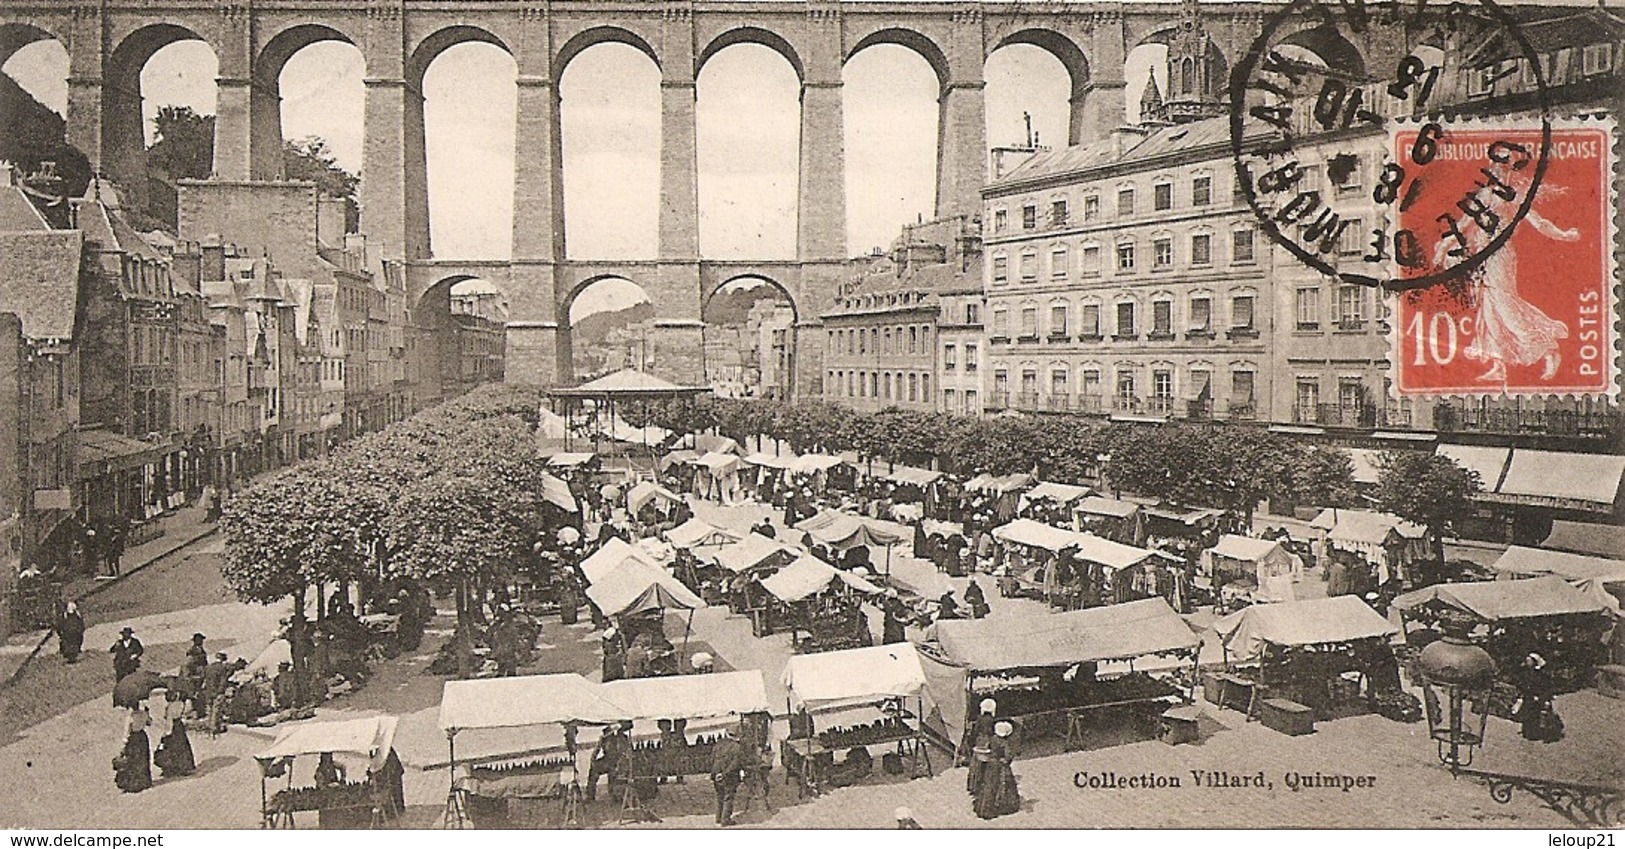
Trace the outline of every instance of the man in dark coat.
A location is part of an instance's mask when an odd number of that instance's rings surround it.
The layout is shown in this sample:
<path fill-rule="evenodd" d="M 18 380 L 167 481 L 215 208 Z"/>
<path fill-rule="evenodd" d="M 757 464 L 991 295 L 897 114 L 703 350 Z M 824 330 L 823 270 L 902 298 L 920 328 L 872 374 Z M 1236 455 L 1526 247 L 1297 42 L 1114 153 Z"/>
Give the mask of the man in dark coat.
<path fill-rule="evenodd" d="M 907 642 L 905 614 L 901 600 L 896 596 L 896 590 L 888 590 L 888 595 L 884 602 L 883 613 L 883 629 L 882 644 L 892 644 Z"/>
<path fill-rule="evenodd" d="M 187 650 L 185 661 L 182 670 L 182 675 L 191 685 L 194 693 L 201 689 L 204 673 L 208 665 L 209 658 L 205 645 L 206 636 L 201 633 L 194 633 L 191 646 Z"/>
<path fill-rule="evenodd" d="M 607 786 L 612 799 L 621 787 L 625 757 L 630 750 L 630 722 L 625 722 L 620 725 L 605 730 L 599 740 L 590 762 L 588 781 L 584 797 L 589 801 L 595 800 L 598 777 L 602 775 L 607 777 Z"/>
<path fill-rule="evenodd" d="M 732 729 L 724 729 L 722 738 L 715 744 L 711 769 L 711 775 L 717 798 L 716 823 L 722 826 L 734 826 L 733 811 L 735 797 L 743 780 L 746 764 L 744 752 Z"/>
<path fill-rule="evenodd" d="M 973 576 L 964 593 L 965 602 L 970 607 L 970 614 L 973 619 L 985 618 L 990 612 L 990 607 L 987 603 L 983 590 Z"/>
<path fill-rule="evenodd" d="M 109 652 L 113 657 L 115 680 L 119 680 L 139 669 L 141 657 L 144 653 L 144 647 L 134 635 L 131 627 L 123 627 L 119 640 L 110 647 Z"/>

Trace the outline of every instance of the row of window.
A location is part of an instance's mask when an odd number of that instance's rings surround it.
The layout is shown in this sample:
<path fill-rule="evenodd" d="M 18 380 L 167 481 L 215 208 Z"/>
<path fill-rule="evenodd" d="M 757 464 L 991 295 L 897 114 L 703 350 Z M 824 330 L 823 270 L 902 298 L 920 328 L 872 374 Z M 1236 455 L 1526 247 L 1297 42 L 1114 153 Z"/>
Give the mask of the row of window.
<path fill-rule="evenodd" d="M 1048 280 L 1059 283 L 1070 281 L 1075 273 L 1079 277 L 1095 277 L 1103 274 L 1103 245 L 1086 242 L 1078 248 L 1076 268 L 1073 267 L 1073 250 L 1065 245 L 1055 245 L 1048 249 Z M 1117 273 L 1132 273 L 1145 262 L 1136 239 L 1126 238 L 1114 243 L 1113 266 Z M 1189 239 L 1188 266 L 1194 268 L 1212 267 L 1215 263 L 1213 233 L 1193 233 Z M 1251 228 L 1231 231 L 1230 260 L 1231 264 L 1250 264 L 1256 261 L 1255 234 Z M 1173 236 L 1158 236 L 1151 239 L 1149 260 L 1152 271 L 1171 270 L 1177 263 Z M 1021 283 L 1036 283 L 1041 277 L 1039 249 L 1030 248 L 1017 255 L 1016 276 Z M 992 285 L 1009 284 L 1011 270 L 1008 254 L 1000 252 L 992 255 L 990 266 Z M 1363 231 L 1357 221 L 1343 232 L 1349 250 L 1357 252 L 1363 249 L 1358 237 Z"/>
<path fill-rule="evenodd" d="M 1367 392 L 1363 380 L 1356 378 L 1339 378 L 1337 390 L 1337 404 L 1341 409 L 1357 410 L 1371 402 L 1371 395 Z M 1320 380 L 1319 376 L 1299 376 L 1296 381 L 1296 406 L 1300 412 L 1314 412 L 1321 404 Z"/>
<path fill-rule="evenodd" d="M 1050 198 L 1044 210 L 1035 202 L 1022 205 L 1019 210 L 1021 230 L 1028 231 L 1044 228 L 1062 228 L 1074 223 L 1068 198 Z M 1190 177 L 1188 194 L 1183 198 L 1184 204 L 1195 209 L 1212 205 L 1214 199 L 1212 175 L 1198 174 Z M 1175 181 L 1170 177 L 1157 179 L 1152 186 L 1150 211 L 1171 211 L 1176 205 Z M 1133 184 L 1121 184 L 1115 190 L 1115 210 L 1118 217 L 1132 216 L 1141 210 L 1137 189 Z M 1081 221 L 1090 223 L 1102 220 L 1102 195 L 1097 191 L 1082 196 Z M 1010 232 L 1011 227 L 1009 209 L 995 208 L 992 217 L 994 235 Z"/>
<path fill-rule="evenodd" d="M 927 354 L 933 351 L 931 337 L 932 325 L 912 325 L 883 328 L 874 327 L 830 330 L 828 336 L 831 352 L 838 354 L 843 351 L 848 355 L 864 355 L 872 353 L 877 355 L 912 354 Z M 969 306 L 968 315 L 974 316 L 975 306 Z"/>
<path fill-rule="evenodd" d="M 1050 305 L 1046 330 L 1048 338 L 1056 340 L 1068 338 L 1074 334 L 1085 339 L 1099 339 L 1105 336 L 1102 320 L 1102 304 L 1090 302 L 1079 305 L 1076 329 L 1070 322 L 1072 308 L 1067 302 Z M 1183 329 L 1186 335 L 1212 335 L 1214 331 L 1212 295 L 1199 294 L 1189 297 L 1186 323 Z M 1235 335 L 1256 333 L 1256 296 L 1250 293 L 1233 295 L 1230 299 L 1229 332 Z M 1137 338 L 1142 329 L 1137 301 L 1123 300 L 1113 304 L 1111 336 L 1122 339 Z M 1151 301 L 1149 336 L 1153 339 L 1173 339 L 1175 332 L 1174 302 L 1168 298 L 1158 298 Z M 1040 310 L 1036 305 L 1019 308 L 1018 340 L 1036 341 L 1040 335 Z M 990 337 L 995 340 L 1011 339 L 1010 309 L 998 305 L 992 312 L 993 319 Z"/>
<path fill-rule="evenodd" d="M 963 346 L 964 362 L 964 369 L 966 373 L 972 373 L 977 371 L 979 367 L 979 344 L 966 342 Z M 950 372 L 958 370 L 959 362 L 959 347 L 952 343 L 944 344 L 943 353 L 943 369 Z"/>
<path fill-rule="evenodd" d="M 880 399 L 890 401 L 931 402 L 933 398 L 930 373 L 829 370 L 826 376 L 827 382 L 834 390 L 833 394 L 839 397 Z"/>
<path fill-rule="evenodd" d="M 1177 397 L 1176 372 L 1172 366 L 1152 366 L 1148 385 L 1141 383 L 1143 367 L 1131 364 L 1115 366 L 1112 391 L 1115 398 L 1140 399 L 1142 387 L 1149 390 L 1151 398 L 1170 402 Z M 1251 367 L 1236 367 L 1230 371 L 1229 404 L 1250 404 L 1254 402 L 1255 372 Z M 1213 371 L 1208 368 L 1193 367 L 1188 371 L 1184 398 L 1195 401 L 1211 402 L 1213 393 Z M 1100 398 L 1106 395 L 1105 370 L 1095 366 L 1086 366 L 1078 370 L 1077 394 L 1084 398 Z M 1066 365 L 1056 365 L 1049 370 L 1047 391 L 1051 397 L 1065 398 L 1071 390 L 1070 371 Z M 1023 396 L 1036 397 L 1040 391 L 1040 370 L 1034 367 L 1023 369 L 1019 375 L 1019 391 Z M 993 392 L 1006 397 L 1011 390 L 1009 370 L 1000 367 L 994 371 Z"/>
<path fill-rule="evenodd" d="M 943 389 L 942 411 L 950 413 L 960 413 L 972 415 L 978 415 L 982 412 L 978 392 L 970 389 L 959 392 L 953 389 Z"/>
<path fill-rule="evenodd" d="M 1362 329 L 1368 320 L 1373 318 L 1368 287 L 1352 284 L 1342 284 L 1334 287 L 1334 293 L 1329 300 L 1330 316 L 1326 317 L 1323 305 L 1325 294 L 1321 286 L 1304 286 L 1296 288 L 1295 299 L 1295 329 L 1299 331 L 1316 331 L 1321 329 L 1323 320 L 1327 320 L 1333 326 L 1343 329 Z M 1387 308 L 1379 298 L 1376 318 L 1386 318 Z"/>

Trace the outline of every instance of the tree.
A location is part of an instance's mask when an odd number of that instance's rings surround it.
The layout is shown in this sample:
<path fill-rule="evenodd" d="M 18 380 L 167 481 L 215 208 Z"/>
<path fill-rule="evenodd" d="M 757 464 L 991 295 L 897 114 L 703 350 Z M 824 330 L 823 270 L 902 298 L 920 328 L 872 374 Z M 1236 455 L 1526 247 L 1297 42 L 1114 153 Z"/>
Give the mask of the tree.
<path fill-rule="evenodd" d="M 213 171 L 215 116 L 198 115 L 191 107 L 169 105 L 160 108 L 154 120 L 156 141 L 147 150 L 147 166 L 174 179 L 207 179 Z"/>
<path fill-rule="evenodd" d="M 1473 496 L 1483 489 L 1478 472 L 1463 468 L 1450 458 L 1437 454 L 1417 452 L 1383 452 L 1377 456 L 1378 476 L 1378 503 L 1382 510 L 1427 527 L 1433 536 L 1435 560 L 1442 564 L 1445 560 L 1443 537 L 1473 513 Z"/>
<path fill-rule="evenodd" d="M 346 233 L 357 232 L 359 224 L 359 208 L 356 195 L 360 180 L 338 164 L 326 141 L 318 136 L 308 136 L 300 139 L 285 141 L 283 148 L 283 164 L 287 179 L 314 182 L 321 193 L 330 197 L 344 199 L 346 206 Z"/>

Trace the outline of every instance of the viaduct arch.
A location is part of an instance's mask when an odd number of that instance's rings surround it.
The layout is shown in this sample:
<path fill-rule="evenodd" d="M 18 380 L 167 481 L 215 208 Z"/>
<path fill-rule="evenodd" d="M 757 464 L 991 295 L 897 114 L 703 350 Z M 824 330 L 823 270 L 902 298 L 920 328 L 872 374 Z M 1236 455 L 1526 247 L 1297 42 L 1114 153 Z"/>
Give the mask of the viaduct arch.
<path fill-rule="evenodd" d="M 728 278 L 755 274 L 775 281 L 789 293 L 801 326 L 816 325 L 844 278 L 847 258 L 841 72 L 846 59 L 872 44 L 898 44 L 919 53 L 934 69 L 940 86 L 936 213 L 978 215 L 986 161 L 982 67 L 992 51 L 1009 44 L 1037 45 L 1061 61 L 1071 79 L 1070 143 L 1102 137 L 1124 122 L 1124 63 L 1128 49 L 1157 38 L 1171 11 L 1167 4 L 1082 0 L 1029 6 L 940 0 L 904 4 L 882 0 L 763 2 L 756 0 L 637 0 L 608 7 L 588 0 L 507 0 L 475 5 L 422 0 L 108 0 L 91 6 L 67 0 L 17 0 L 0 9 L 0 63 L 33 39 L 56 38 L 69 52 L 68 136 L 98 170 L 119 181 L 137 174 L 141 139 L 139 69 L 152 53 L 174 40 L 195 39 L 208 43 L 219 61 L 214 177 L 226 181 L 270 180 L 279 176 L 282 137 L 277 79 L 288 58 L 309 43 L 337 39 L 358 47 L 365 63 L 362 226 L 381 274 L 384 261 L 402 264 L 414 304 L 449 291 L 443 281 L 461 275 L 482 277 L 504 288 L 509 300 L 508 374 L 542 382 L 569 381 L 568 296 L 592 276 L 625 276 L 648 290 L 657 310 L 657 347 L 675 352 L 700 349 L 701 305 Z M 702 259 L 699 250 L 694 80 L 704 62 L 728 45 L 749 42 L 769 47 L 789 61 L 802 83 L 796 259 L 784 262 L 748 263 Z M 569 260 L 564 250 L 562 140 L 557 82 L 579 52 L 605 41 L 629 44 L 652 58 L 661 73 L 660 209 L 657 259 L 645 263 Z M 430 61 L 446 48 L 469 41 L 494 43 L 515 58 L 518 80 L 512 259 L 500 262 L 449 262 L 433 258 L 429 237 L 422 79 Z M 1204 6 L 1205 28 L 1226 63 L 1239 58 L 1274 5 Z M 1357 45 L 1332 45 L 1372 67 L 1397 61 L 1392 46 L 1406 43 L 1380 27 L 1369 27 Z M 822 374 L 819 332 L 798 333 L 799 392 L 816 392 Z M 679 365 L 672 378 L 698 381 L 679 355 L 656 360 Z M 1327 50 L 1322 33 L 1303 33 L 1298 44 Z"/>

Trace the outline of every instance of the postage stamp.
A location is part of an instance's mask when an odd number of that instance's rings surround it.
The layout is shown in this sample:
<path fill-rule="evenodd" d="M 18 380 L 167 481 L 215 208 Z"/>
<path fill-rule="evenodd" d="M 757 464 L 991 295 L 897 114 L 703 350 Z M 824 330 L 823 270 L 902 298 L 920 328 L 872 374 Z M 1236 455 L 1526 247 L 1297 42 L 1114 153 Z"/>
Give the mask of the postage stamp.
<path fill-rule="evenodd" d="M 1398 297 L 1390 334 L 1395 388 L 1403 395 L 1499 395 L 1522 396 L 1618 394 L 1615 376 L 1615 154 L 1616 124 L 1610 119 L 1551 121 L 1548 129 L 1536 120 L 1507 120 L 1394 124 L 1389 135 L 1391 157 L 1378 181 L 1399 197 L 1393 212 L 1396 251 L 1390 258 L 1395 280 L 1443 277 L 1439 284 L 1404 289 Z M 1428 190 L 1432 187 L 1467 187 L 1467 191 Z"/>

